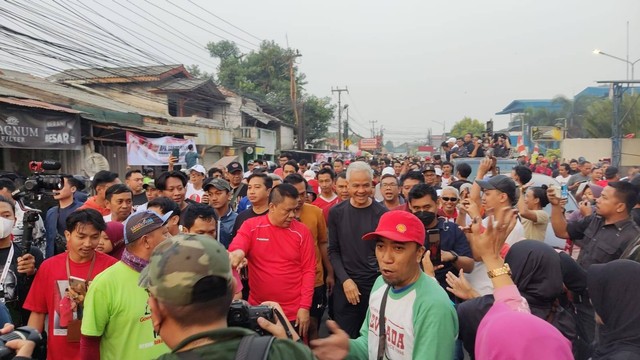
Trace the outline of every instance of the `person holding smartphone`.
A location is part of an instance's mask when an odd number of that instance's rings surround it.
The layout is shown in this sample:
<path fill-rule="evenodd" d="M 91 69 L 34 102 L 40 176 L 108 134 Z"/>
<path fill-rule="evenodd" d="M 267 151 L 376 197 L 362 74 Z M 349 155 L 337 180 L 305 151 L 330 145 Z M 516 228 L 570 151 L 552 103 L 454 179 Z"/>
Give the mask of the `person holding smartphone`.
<path fill-rule="evenodd" d="M 474 267 L 474 262 L 469 244 L 465 235 L 459 227 L 436 216 L 438 200 L 437 192 L 434 188 L 426 184 L 417 184 L 409 191 L 408 198 L 408 202 L 409 210 L 420 219 L 429 237 L 426 241 L 425 246 L 433 244 L 436 249 L 439 243 L 440 252 L 435 254 L 431 250 L 432 262 L 436 261 L 435 266 L 435 274 L 438 281 L 444 290 L 447 288 L 446 275 L 449 271 L 456 273 L 471 272 Z M 451 293 L 450 296 L 452 300 L 455 298 Z M 437 237 L 441 240 L 436 241 Z"/>

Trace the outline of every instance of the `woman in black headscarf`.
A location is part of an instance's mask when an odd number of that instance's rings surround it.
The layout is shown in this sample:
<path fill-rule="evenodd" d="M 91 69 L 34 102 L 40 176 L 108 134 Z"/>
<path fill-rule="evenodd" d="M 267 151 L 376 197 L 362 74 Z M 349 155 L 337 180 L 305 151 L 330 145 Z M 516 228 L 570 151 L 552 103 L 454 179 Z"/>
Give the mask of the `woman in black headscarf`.
<path fill-rule="evenodd" d="M 591 265 L 588 269 L 588 289 L 590 298 L 596 313 L 596 321 L 598 323 L 599 339 L 592 360 L 640 360 L 640 288 L 637 281 L 640 277 L 640 263 L 629 260 L 616 260 L 605 264 Z"/>
<path fill-rule="evenodd" d="M 553 248 L 540 241 L 532 240 L 525 240 L 515 243 L 506 255 L 505 262 L 509 264 L 512 272 L 512 279 L 522 296 L 527 300 L 532 314 L 548 321 L 554 310 L 554 303 L 561 294 L 563 289 L 562 274 L 559 255 Z M 494 301 L 493 295 L 488 295 L 466 301 L 456 306 L 459 320 L 459 336 L 469 354 L 475 354 L 475 340 L 478 327 L 482 319 L 492 306 Z"/>

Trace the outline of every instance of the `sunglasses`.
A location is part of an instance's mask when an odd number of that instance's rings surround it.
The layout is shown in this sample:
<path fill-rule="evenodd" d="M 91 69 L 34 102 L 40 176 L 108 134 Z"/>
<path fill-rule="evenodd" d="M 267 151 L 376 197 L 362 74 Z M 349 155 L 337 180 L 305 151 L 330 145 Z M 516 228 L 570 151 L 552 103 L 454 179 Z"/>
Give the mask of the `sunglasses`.
<path fill-rule="evenodd" d="M 454 197 L 442 197 L 443 202 L 444 201 L 451 202 L 457 202 L 458 200 L 458 198 Z"/>

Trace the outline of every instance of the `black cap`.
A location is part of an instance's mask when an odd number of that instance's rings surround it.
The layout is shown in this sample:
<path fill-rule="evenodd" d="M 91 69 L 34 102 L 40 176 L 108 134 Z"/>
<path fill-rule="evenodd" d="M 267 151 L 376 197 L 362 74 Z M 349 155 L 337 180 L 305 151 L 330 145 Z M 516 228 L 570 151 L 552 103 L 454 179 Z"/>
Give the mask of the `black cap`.
<path fill-rule="evenodd" d="M 506 194 L 512 202 L 515 202 L 516 196 L 516 184 L 514 180 L 504 175 L 497 175 L 492 177 L 488 180 L 476 180 L 476 183 L 484 190 L 497 190 L 502 192 Z"/>
<path fill-rule="evenodd" d="M 436 172 L 435 171 L 435 167 L 433 165 L 429 164 L 427 164 L 424 168 L 422 172 L 423 173 L 427 172 L 428 171 Z"/>
<path fill-rule="evenodd" d="M 243 171 L 243 167 L 242 166 L 239 162 L 235 161 L 230 163 L 227 165 L 227 170 L 230 174 L 231 173 L 238 171 Z"/>

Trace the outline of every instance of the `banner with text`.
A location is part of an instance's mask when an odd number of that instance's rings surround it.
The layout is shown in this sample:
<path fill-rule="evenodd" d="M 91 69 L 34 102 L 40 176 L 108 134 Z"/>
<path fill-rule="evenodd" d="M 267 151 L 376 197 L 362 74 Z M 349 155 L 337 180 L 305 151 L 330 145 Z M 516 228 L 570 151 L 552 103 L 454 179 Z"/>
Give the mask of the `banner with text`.
<path fill-rule="evenodd" d="M 71 150 L 81 150 L 81 130 L 79 118 L 75 115 L 60 113 L 46 113 L 35 111 L 28 111 L 0 108 L 0 147 L 13 148 Z"/>
<path fill-rule="evenodd" d="M 193 151 L 197 151 L 194 140 L 190 140 L 171 137 L 149 138 L 138 135 L 132 132 L 126 131 L 127 153 L 127 159 L 128 165 L 149 166 L 158 166 L 167 165 L 169 157 L 174 149 L 178 149 L 180 154 L 180 159 L 178 163 L 185 164 L 185 155 L 188 151 L 188 145 L 193 145 Z"/>

